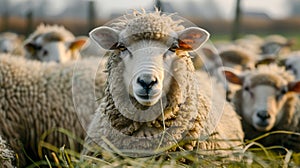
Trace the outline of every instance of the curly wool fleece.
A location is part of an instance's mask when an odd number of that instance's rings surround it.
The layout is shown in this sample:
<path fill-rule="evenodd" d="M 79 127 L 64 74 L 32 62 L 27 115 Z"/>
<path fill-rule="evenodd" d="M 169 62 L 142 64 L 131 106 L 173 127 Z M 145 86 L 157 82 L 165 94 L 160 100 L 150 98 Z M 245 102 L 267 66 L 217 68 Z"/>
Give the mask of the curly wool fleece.
<path fill-rule="evenodd" d="M 76 74 L 74 70 L 75 62 L 70 62 L 66 64 L 46 63 L 25 60 L 24 58 L 15 58 L 9 55 L 0 55 L 0 95 L 1 99 L 0 108 L 0 134 L 6 139 L 8 143 L 17 154 L 20 160 L 20 166 L 26 165 L 26 161 L 24 151 L 34 160 L 39 160 L 38 151 L 38 147 L 43 134 L 48 131 L 49 135 L 45 137 L 44 141 L 58 147 L 65 146 L 79 152 L 82 146 L 70 137 L 65 134 L 55 130 L 58 128 L 62 128 L 74 134 L 75 136 L 83 139 L 85 136 L 85 128 L 96 108 L 94 93 L 94 81 L 90 79 L 90 74 L 97 71 L 92 65 L 96 63 L 95 59 L 82 60 Z M 104 81 L 100 74 L 96 80 L 100 87 Z M 82 105 L 74 107 L 74 102 L 80 102 Z M 82 95 L 74 97 L 74 93 Z M 80 86 L 74 88 L 73 85 Z"/>

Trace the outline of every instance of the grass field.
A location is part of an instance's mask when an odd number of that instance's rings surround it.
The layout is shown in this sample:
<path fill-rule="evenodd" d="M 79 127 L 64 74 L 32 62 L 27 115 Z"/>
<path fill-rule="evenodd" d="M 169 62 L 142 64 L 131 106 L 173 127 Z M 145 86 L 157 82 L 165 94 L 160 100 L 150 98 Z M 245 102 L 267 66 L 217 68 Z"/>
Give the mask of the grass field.
<path fill-rule="evenodd" d="M 246 168 L 263 168 L 268 167 L 277 168 L 300 167 L 300 154 L 284 148 L 280 146 L 264 147 L 256 141 L 272 134 L 294 134 L 300 137 L 300 134 L 286 131 L 279 131 L 275 132 L 269 133 L 255 139 L 241 143 L 241 150 L 223 149 L 219 149 L 215 150 L 220 154 L 213 154 L 209 151 L 202 150 L 194 151 L 166 152 L 151 156 L 142 158 L 134 158 L 122 155 L 122 153 L 116 149 L 112 152 L 105 151 L 101 149 L 101 158 L 99 158 L 88 156 L 82 157 L 85 159 L 80 158 L 80 154 L 64 147 L 56 147 L 43 142 L 41 147 L 52 151 L 52 155 L 44 155 L 45 159 L 31 164 L 28 168 L 41 167 L 45 166 L 47 167 L 72 168 L 76 167 L 81 168 L 81 167 L 94 168 L 103 167 L 107 168 L 114 167 L 143 168 L 170 168 L 177 167 L 181 168 L 188 167 L 196 168 L 201 167 L 205 168 L 210 167 L 220 167 L 239 168 L 237 167 Z M 280 153 L 276 152 L 280 150 Z M 63 129 L 62 131 L 66 133 Z"/>

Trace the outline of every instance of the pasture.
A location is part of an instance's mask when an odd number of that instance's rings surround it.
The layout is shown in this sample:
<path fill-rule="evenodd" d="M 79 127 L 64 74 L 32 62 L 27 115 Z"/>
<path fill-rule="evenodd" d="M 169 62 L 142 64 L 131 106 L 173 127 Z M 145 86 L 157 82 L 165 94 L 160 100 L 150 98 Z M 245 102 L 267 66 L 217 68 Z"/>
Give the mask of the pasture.
<path fill-rule="evenodd" d="M 0 32 L 12 32 L 8 38 L 7 33 L 0 34 L 0 141 L 0 166 L 33 168 L 38 167 L 78 168 L 85 167 L 136 167 L 143 168 L 196 167 L 261 168 L 270 167 L 279 168 L 300 167 L 300 67 L 300 43 L 299 20 L 296 16 L 284 19 L 257 18 L 246 15 L 241 21 L 237 39 L 232 40 L 232 20 L 218 18 L 210 19 L 189 16 L 183 18 L 177 14 L 162 13 L 156 8 L 150 12 L 143 9 L 133 11 L 111 21 L 108 17 L 95 20 L 95 1 L 88 1 L 87 18 L 55 17 L 46 19 L 41 16 L 35 16 L 30 10 L 26 16 L 2 14 L 0 22 Z"/>

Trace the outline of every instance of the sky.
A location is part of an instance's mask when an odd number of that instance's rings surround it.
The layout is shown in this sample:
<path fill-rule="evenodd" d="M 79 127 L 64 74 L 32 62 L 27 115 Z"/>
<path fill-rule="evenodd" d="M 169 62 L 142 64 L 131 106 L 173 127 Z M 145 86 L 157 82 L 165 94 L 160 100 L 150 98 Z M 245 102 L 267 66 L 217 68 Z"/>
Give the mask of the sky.
<path fill-rule="evenodd" d="M 275 18 L 279 18 L 286 17 L 289 13 L 289 8 L 286 2 L 286 0 L 242 0 L 242 6 L 243 8 L 248 10 L 248 9 L 267 12 L 270 15 Z M 144 7 L 153 4 L 154 0 L 96 0 L 99 4 L 104 15 L 108 13 L 113 10 L 121 10 L 126 11 L 126 9 Z M 232 17 L 234 9 L 233 11 L 234 4 L 236 0 L 214 0 L 218 6 L 220 10 L 224 12 L 226 18 Z M 160 0 L 163 1 L 172 2 L 172 3 L 178 10 L 183 5 L 186 0 Z M 192 1 L 199 2 L 204 0 L 189 0 Z"/>
<path fill-rule="evenodd" d="M 102 17 L 108 17 L 114 11 L 121 13 L 125 13 L 128 9 L 141 8 L 147 8 L 151 7 L 155 0 L 94 0 L 98 6 L 97 10 L 98 14 Z M 243 9 L 248 10 L 264 11 L 268 13 L 271 17 L 278 18 L 283 18 L 289 14 L 289 8 L 288 4 L 286 0 L 242 0 L 242 5 Z M 165 1 L 172 3 L 174 5 L 174 9 L 178 10 L 180 12 L 184 12 L 182 6 L 184 6 L 186 1 L 194 1 L 195 3 L 207 1 L 214 1 L 217 5 L 219 10 L 221 10 L 222 15 L 226 18 L 232 18 L 234 10 L 234 4 L 236 0 L 160 0 Z M 51 13 L 59 13 L 63 11 L 67 5 L 68 2 L 74 3 L 75 0 L 49 0 L 49 8 L 51 8 Z M 7 0 L 12 4 L 20 2 L 25 1 L 25 0 Z M 37 2 L 42 0 L 26 0 L 32 3 L 33 5 Z M 90 1 L 88 0 L 76 0 L 79 1 Z M 0 2 L 3 1 L 5 0 L 0 0 Z"/>

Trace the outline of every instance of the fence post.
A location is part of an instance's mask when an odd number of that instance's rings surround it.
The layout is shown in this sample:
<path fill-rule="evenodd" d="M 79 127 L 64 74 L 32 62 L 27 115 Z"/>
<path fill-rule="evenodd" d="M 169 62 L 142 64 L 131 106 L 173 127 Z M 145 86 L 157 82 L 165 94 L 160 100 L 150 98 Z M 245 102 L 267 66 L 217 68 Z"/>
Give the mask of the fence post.
<path fill-rule="evenodd" d="M 3 23 L 3 31 L 8 31 L 9 29 L 9 12 L 6 10 L 3 15 L 2 17 Z"/>
<path fill-rule="evenodd" d="M 234 40 L 238 38 L 240 29 L 241 21 L 240 23 L 241 17 L 241 8 L 240 3 L 241 5 L 241 0 L 236 0 L 235 16 L 233 24 L 232 35 L 231 39 Z"/>
<path fill-rule="evenodd" d="M 4 8 L 4 12 L 2 16 L 3 25 L 2 29 L 3 27 L 3 31 L 8 31 L 9 29 L 9 16 L 10 18 L 9 9 L 9 2 L 8 0 L 4 0 L 2 5 L 3 5 L 5 9 Z"/>
<path fill-rule="evenodd" d="M 95 5 L 95 1 L 91 0 L 92 1 L 88 1 L 88 25 L 89 31 L 93 29 L 96 25 L 95 23 L 96 21 L 96 16 Z"/>
<path fill-rule="evenodd" d="M 33 20 L 33 12 L 34 11 L 30 10 L 26 13 L 26 20 L 27 24 L 26 22 L 27 26 L 26 34 L 27 36 L 30 35 L 33 31 L 33 25 L 34 27 L 33 23 L 34 25 Z"/>

